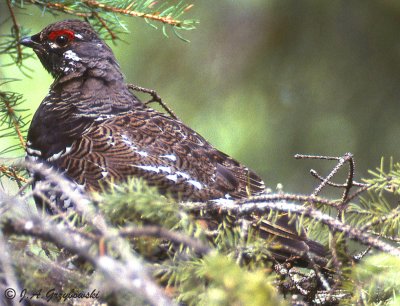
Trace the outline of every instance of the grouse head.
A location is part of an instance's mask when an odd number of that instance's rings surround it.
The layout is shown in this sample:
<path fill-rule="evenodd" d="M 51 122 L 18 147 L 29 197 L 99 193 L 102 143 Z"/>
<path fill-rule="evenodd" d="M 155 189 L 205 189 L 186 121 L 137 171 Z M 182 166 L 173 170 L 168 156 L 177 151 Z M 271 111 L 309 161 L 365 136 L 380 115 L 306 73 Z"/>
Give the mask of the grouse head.
<path fill-rule="evenodd" d="M 140 101 L 129 91 L 123 75 L 112 51 L 98 35 L 88 22 L 77 20 L 64 20 L 49 25 L 35 35 L 23 38 L 20 43 L 25 46 L 32 48 L 44 66 L 53 76 L 55 80 L 51 87 L 50 93 L 42 104 L 39 111 L 50 117 L 52 124 L 61 118 L 56 118 L 57 113 L 62 116 L 68 113 L 72 117 L 99 118 L 100 114 L 107 115 L 128 111 L 134 106 L 141 105 Z"/>
<path fill-rule="evenodd" d="M 96 74 L 96 66 L 101 61 L 102 71 L 107 65 L 119 67 L 111 50 L 98 36 L 89 23 L 78 20 L 64 20 L 49 25 L 40 32 L 32 36 L 23 38 L 20 43 L 25 46 L 31 47 L 35 52 L 45 68 L 56 78 L 67 76 L 80 76 L 89 70 Z"/>

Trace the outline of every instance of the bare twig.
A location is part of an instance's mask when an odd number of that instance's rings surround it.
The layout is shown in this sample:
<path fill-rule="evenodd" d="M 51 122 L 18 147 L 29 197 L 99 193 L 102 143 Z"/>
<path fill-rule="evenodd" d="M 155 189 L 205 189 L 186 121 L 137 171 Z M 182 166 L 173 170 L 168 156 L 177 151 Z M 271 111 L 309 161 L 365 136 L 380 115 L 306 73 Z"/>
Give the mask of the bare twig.
<path fill-rule="evenodd" d="M 97 12 L 93 11 L 92 13 L 99 21 L 102 25 L 107 31 L 110 35 L 112 40 L 113 40 L 117 39 L 117 35 L 112 31 L 105 21 Z"/>
<path fill-rule="evenodd" d="M 299 154 L 295 154 L 294 157 L 294 158 L 299 159 L 310 159 L 327 160 L 335 160 L 339 161 L 341 157 L 328 156 L 316 155 Z"/>
<path fill-rule="evenodd" d="M 179 119 L 175 114 L 162 100 L 155 90 L 147 89 L 143 87 L 138 86 L 133 84 L 128 84 L 128 88 L 132 90 L 141 92 L 149 94 L 152 96 L 152 99 L 146 102 L 145 104 L 148 104 L 153 102 L 157 102 L 173 119 L 179 120 Z"/>
<path fill-rule="evenodd" d="M 310 173 L 311 175 L 321 181 L 323 181 L 325 178 L 320 175 L 316 170 L 312 169 L 311 168 Z M 328 183 L 327 181 L 327 185 L 338 188 L 345 188 L 346 186 L 346 184 L 340 184 L 329 181 Z M 354 181 L 353 182 L 353 186 L 363 187 L 367 185 L 367 184 Z"/>
<path fill-rule="evenodd" d="M 321 183 L 314 191 L 311 195 L 316 195 L 322 190 L 324 186 L 328 185 L 337 188 L 344 188 L 343 194 L 340 201 L 340 204 L 337 205 L 338 213 L 338 217 L 341 216 L 340 212 L 346 207 L 348 203 L 357 197 L 363 192 L 367 190 L 373 186 L 369 184 L 361 183 L 354 181 L 355 169 L 355 164 L 353 156 L 351 153 L 345 153 L 344 156 L 340 157 L 325 156 L 309 155 L 295 154 L 295 158 L 302 159 L 310 159 L 333 160 L 337 160 L 338 163 L 329 174 L 329 175 L 325 178 L 318 174 L 318 172 L 313 169 L 310 170 L 311 175 L 321 181 Z M 338 171 L 344 164 L 345 162 L 349 162 L 349 170 L 347 179 L 345 184 L 341 184 L 333 183 L 331 179 Z M 361 187 L 355 192 L 350 195 L 350 189 L 354 186 Z"/>
<path fill-rule="evenodd" d="M 347 179 L 345 185 L 345 189 L 342 196 L 341 202 L 343 203 L 346 201 L 349 194 L 350 190 L 354 184 L 353 181 L 354 180 L 355 164 L 353 156 L 351 153 L 346 153 L 343 157 L 343 161 L 349 163 L 349 170 Z M 340 210 L 344 209 L 344 205 L 342 203 L 342 207 L 341 205 Z"/>
<path fill-rule="evenodd" d="M 294 203 L 290 203 L 277 200 L 273 201 L 267 196 L 260 196 L 258 197 L 235 201 L 227 200 L 214 201 L 209 203 L 207 207 L 209 209 L 216 210 L 222 212 L 233 212 L 238 215 L 248 215 L 252 213 L 267 213 L 272 210 L 274 211 L 287 212 L 305 216 L 318 221 L 328 226 L 331 230 L 343 233 L 349 238 L 359 242 L 365 245 L 370 246 L 395 256 L 400 257 L 400 249 L 397 248 L 381 240 L 380 239 L 342 222 L 309 206 L 301 206 Z M 188 209 L 199 209 L 199 208 L 192 204 Z M 200 209 L 204 209 L 205 208 L 201 204 Z"/>
<path fill-rule="evenodd" d="M 21 176 L 16 173 L 15 169 L 11 168 L 11 169 L 8 167 L 4 165 L 0 165 L 0 172 L 9 178 L 15 179 L 21 182 L 27 183 L 29 181 L 26 178 Z"/>
<path fill-rule="evenodd" d="M 337 160 L 338 162 L 337 164 L 328 175 L 326 178 L 324 178 L 320 184 L 314 191 L 311 195 L 313 196 L 317 196 L 322 190 L 330 181 L 334 175 L 338 172 L 345 162 L 349 161 L 349 159 L 353 156 L 349 153 L 347 153 L 342 157 L 319 156 L 314 155 L 310 155 L 296 154 L 294 157 L 297 159 L 311 159 L 332 160 Z M 347 182 L 346 185 L 346 190 L 348 186 L 352 184 Z M 347 190 L 346 193 L 347 195 Z"/>
<path fill-rule="evenodd" d="M 342 206 L 345 206 L 354 199 L 356 198 L 362 193 L 366 191 L 372 187 L 374 185 L 363 185 L 365 186 L 361 187 L 353 193 L 348 196 L 346 200 L 341 203 Z"/>
<path fill-rule="evenodd" d="M 302 195 L 283 193 L 278 194 L 267 194 L 258 196 L 254 196 L 248 199 L 250 199 L 254 201 L 267 202 L 292 201 L 304 203 L 309 202 L 315 204 L 320 204 L 330 206 L 335 208 L 341 204 L 337 201 L 333 201 L 323 198 L 319 197 L 315 197 L 308 195 Z M 182 203 L 181 205 L 183 208 L 197 210 L 208 209 L 211 204 L 204 202 L 195 202 L 191 203 Z M 247 201 L 245 200 L 238 200 L 238 203 L 243 203 L 240 201 Z M 219 200 L 217 201 L 211 201 L 212 203 L 216 202 L 218 204 Z"/>
<path fill-rule="evenodd" d="M 356 261 L 360 261 L 371 249 L 371 247 L 367 247 L 366 249 L 359 253 L 353 256 L 353 260 Z"/>

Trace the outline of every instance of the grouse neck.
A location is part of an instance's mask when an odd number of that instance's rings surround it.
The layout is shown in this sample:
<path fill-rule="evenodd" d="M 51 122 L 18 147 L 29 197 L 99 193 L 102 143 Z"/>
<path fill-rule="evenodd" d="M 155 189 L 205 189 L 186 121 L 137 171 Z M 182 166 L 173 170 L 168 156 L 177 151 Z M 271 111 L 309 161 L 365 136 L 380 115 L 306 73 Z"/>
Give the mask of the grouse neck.
<path fill-rule="evenodd" d="M 128 112 L 143 105 L 129 90 L 123 75 L 120 71 L 116 63 L 112 66 L 111 63 L 106 64 L 92 63 L 86 69 L 72 72 L 66 75 L 62 75 L 56 79 L 51 87 L 50 96 L 51 100 L 56 101 L 64 101 L 68 104 L 64 106 L 70 108 L 74 116 L 94 118 L 98 119 Z"/>

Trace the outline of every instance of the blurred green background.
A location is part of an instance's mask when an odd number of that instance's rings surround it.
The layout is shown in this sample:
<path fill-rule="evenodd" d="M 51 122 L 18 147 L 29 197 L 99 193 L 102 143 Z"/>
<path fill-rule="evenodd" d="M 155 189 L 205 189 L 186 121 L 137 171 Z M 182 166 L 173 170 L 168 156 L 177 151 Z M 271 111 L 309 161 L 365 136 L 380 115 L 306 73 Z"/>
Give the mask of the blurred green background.
<path fill-rule="evenodd" d="M 332 1 L 310 0 L 238 0 L 196 1 L 188 16 L 201 20 L 196 30 L 181 33 L 192 42 L 185 43 L 172 34 L 167 38 L 139 18 L 124 18 L 131 33 L 120 36 L 124 40 L 110 45 L 114 50 L 128 81 L 144 87 L 155 89 L 182 120 L 205 137 L 215 146 L 252 168 L 264 178 L 268 186 L 275 188 L 277 183 L 282 183 L 286 191 L 310 193 L 317 182 L 307 173 L 311 167 L 326 175 L 335 163 L 324 161 L 299 161 L 292 158 L 295 153 L 342 155 L 348 151 L 356 155 L 358 178 L 367 175 L 367 170 L 378 166 L 382 156 L 399 159 L 400 109 L 400 2 L 396 0 Z M 34 70 L 29 80 L 15 67 L 1 67 L 1 77 L 14 77 L 22 80 L 9 84 L 7 89 L 23 92 L 27 106 L 32 114 L 47 93 L 52 80 L 36 58 L 26 64 Z M 27 6 L 25 11 L 17 10 L 17 18 L 24 27 L 32 28 L 33 35 L 49 23 L 69 17 L 62 15 L 55 17 L 41 12 L 38 8 Z M 4 0 L 0 5 L 0 33 L 9 33 L 11 25 Z M 10 62 L 10 58 L 2 56 L 0 60 L 2 64 Z M 1 148 L 10 144 L 0 139 Z"/>

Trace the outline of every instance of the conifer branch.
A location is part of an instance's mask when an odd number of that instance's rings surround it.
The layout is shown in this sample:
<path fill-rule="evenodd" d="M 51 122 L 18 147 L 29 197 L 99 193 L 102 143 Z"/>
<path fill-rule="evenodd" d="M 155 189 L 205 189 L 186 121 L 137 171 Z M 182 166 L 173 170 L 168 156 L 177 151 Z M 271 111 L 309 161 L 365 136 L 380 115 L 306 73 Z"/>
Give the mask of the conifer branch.
<path fill-rule="evenodd" d="M 9 178 L 14 179 L 20 182 L 27 183 L 28 181 L 28 179 L 18 174 L 16 170 L 12 168 L 0 164 L 0 172 L 3 176 L 4 175 Z"/>
<path fill-rule="evenodd" d="M 150 3 L 147 1 L 138 2 L 132 1 L 130 4 L 123 8 L 106 4 L 100 1 L 92 0 L 85 0 L 81 1 L 80 5 L 70 6 L 66 5 L 65 2 L 61 2 L 37 0 L 24 0 L 26 2 L 60 11 L 65 13 L 87 18 L 94 15 L 97 19 L 98 14 L 97 11 L 113 13 L 134 17 L 138 17 L 185 29 L 193 29 L 195 21 L 184 21 L 173 18 L 174 15 L 179 16 L 191 9 L 194 6 L 191 4 L 183 6 L 181 2 L 175 9 L 170 9 L 174 6 L 167 7 L 167 2 L 159 6 L 161 9 L 165 7 L 165 11 L 144 12 L 132 9 L 133 6 L 146 10 L 154 10 L 158 7 L 156 2 Z M 99 19 L 102 24 L 104 23 Z"/>
<path fill-rule="evenodd" d="M 91 13 L 98 19 L 101 24 L 107 31 L 110 35 L 112 40 L 116 40 L 117 39 L 117 35 L 111 29 L 107 24 L 105 20 L 96 12 L 95 11 Z"/>
<path fill-rule="evenodd" d="M 146 269 L 139 263 L 137 259 L 125 262 L 117 261 L 108 256 L 93 256 L 89 251 L 90 243 L 78 235 L 71 233 L 67 236 L 60 228 L 60 226 L 55 226 L 48 222 L 44 222 L 42 218 L 13 220 L 9 219 L 3 223 L 3 232 L 9 235 L 25 235 L 38 238 L 53 243 L 59 247 L 67 250 L 85 260 L 104 273 L 111 283 L 118 284 L 120 289 L 123 288 L 131 292 L 135 292 L 141 296 L 145 296 L 152 305 L 175 305 L 161 290 L 146 274 Z"/>
<path fill-rule="evenodd" d="M 143 243 L 143 237 L 152 237 L 170 241 L 174 244 L 184 246 L 190 255 L 182 261 L 182 254 L 174 247 L 168 252 L 177 252 L 175 256 L 170 256 L 159 265 L 150 265 L 154 272 L 170 284 L 175 282 L 184 297 L 188 292 L 184 284 L 191 277 L 185 274 L 185 269 L 179 270 L 181 265 L 192 271 L 189 275 L 198 274 L 204 263 L 199 263 L 199 256 L 206 259 L 212 254 L 234 254 L 235 264 L 243 265 L 247 260 L 256 265 L 262 248 L 257 248 L 257 243 L 250 231 L 245 230 L 246 234 L 242 234 L 243 228 L 240 223 L 227 225 L 222 224 L 216 235 L 209 237 L 212 247 L 192 234 L 200 229 L 194 230 L 190 224 L 184 225 L 188 216 L 185 211 L 206 216 L 226 214 L 241 220 L 253 215 L 268 216 L 272 212 L 282 212 L 297 215 L 300 219 L 304 216 L 313 222 L 323 224 L 331 231 L 335 238 L 330 247 L 334 266 L 338 269 L 332 277 L 325 275 L 326 272 L 316 265 L 311 266 L 316 275 L 302 276 L 290 268 L 283 266 L 281 276 L 288 279 L 286 284 L 284 280 L 278 282 L 284 293 L 296 293 L 314 302 L 323 304 L 352 298 L 349 292 L 344 292 L 342 285 L 348 278 L 346 257 L 341 254 L 340 245 L 343 236 L 360 242 L 365 245 L 378 249 L 385 253 L 400 257 L 400 250 L 385 241 L 386 237 L 377 232 L 363 232 L 360 228 L 338 220 L 323 212 L 323 208 L 339 209 L 343 199 L 329 200 L 321 197 L 284 194 L 269 194 L 238 201 L 221 201 L 209 203 L 181 203 L 178 208 L 165 200 L 155 203 L 157 197 L 142 195 L 143 199 L 137 199 L 141 192 L 151 192 L 151 189 L 144 189 L 131 183 L 119 186 L 113 186 L 112 197 L 105 195 L 99 201 L 100 212 L 93 210 L 90 201 L 83 199 L 62 176 L 43 166 L 25 162 L 31 172 L 39 173 L 51 184 L 35 187 L 42 191 L 42 196 L 45 197 L 46 189 L 59 190 L 76 204 L 75 214 L 84 216 L 85 224 L 94 230 L 87 232 L 84 227 L 80 228 L 69 221 L 67 215 L 63 216 L 64 227 L 60 228 L 66 237 L 73 238 L 77 247 L 88 249 L 86 244 L 79 245 L 81 240 L 96 247 L 97 253 L 89 252 L 90 260 L 100 272 L 104 267 L 97 262 L 103 258 L 113 260 L 106 265 L 120 271 L 131 255 L 123 252 L 124 246 L 123 240 L 116 243 L 118 239 L 135 237 L 131 241 L 134 245 Z M 116 229 L 109 226 L 102 215 L 103 213 L 112 220 L 112 213 L 118 218 L 117 209 L 122 210 L 120 219 L 125 220 L 124 214 L 137 215 L 130 222 L 137 220 L 139 226 L 129 226 Z M 115 255 L 123 254 L 128 257 L 121 262 L 113 259 L 110 252 Z M 321 291 L 316 287 L 308 287 L 316 280 L 324 285 L 325 289 Z M 37 236 L 42 240 L 59 243 L 52 238 Z M 309 203 L 318 204 L 318 209 L 312 205 L 305 207 L 297 203 Z M 150 241 L 154 241 L 154 245 L 160 246 L 157 240 L 145 239 L 147 248 Z M 71 252 L 85 258 L 79 251 L 67 248 Z M 297 254 L 301 256 L 310 256 L 310 262 L 313 263 L 313 254 Z M 163 244 L 161 249 L 166 250 L 170 244 Z M 25 235 L 17 229 L 14 235 Z M 390 220 L 383 219 L 378 222 L 384 224 Z M 199 301 L 199 299 L 185 299 L 185 301 Z M 27 194 L 22 197 L 27 200 L 31 195 Z M 12 233 L 15 228 L 11 228 L 7 233 Z M 142 227 L 140 225 L 143 220 L 147 220 Z M 146 222 L 157 222 L 149 226 Z M 296 251 L 287 249 L 295 255 Z M 391 214 L 389 219 L 398 215 Z M 208 252 L 215 247 L 215 252 Z M 130 201 L 138 201 L 136 205 Z M 103 207 L 108 207 L 105 212 Z M 202 277 L 199 282 L 204 282 Z M 353 263 L 359 264 L 358 260 Z M 152 214 L 155 218 L 151 219 Z"/>
<path fill-rule="evenodd" d="M 21 127 L 19 123 L 19 120 L 11 103 L 6 93 L 0 91 L 0 99 L 3 103 L 5 107 L 6 111 L 6 114 L 11 121 L 19 140 L 21 146 L 24 150 L 26 145 L 25 140 L 22 134 Z"/>
<path fill-rule="evenodd" d="M 340 221 L 311 207 L 300 206 L 294 203 L 280 202 L 275 202 L 271 201 L 266 197 L 261 196 L 256 198 L 250 198 L 246 200 L 234 201 L 224 200 L 226 201 L 213 202 L 208 205 L 208 209 L 226 212 L 232 212 L 238 215 L 247 215 L 253 213 L 263 213 L 265 214 L 272 210 L 277 211 L 297 214 L 298 216 L 302 215 L 321 222 L 329 227 L 332 231 L 344 233 L 349 238 L 357 241 L 367 246 L 370 246 L 395 256 L 400 257 L 400 249 L 393 246 L 373 236 Z"/>
<path fill-rule="evenodd" d="M 174 232 L 159 226 L 145 226 L 141 227 L 132 227 L 122 228 L 119 232 L 120 236 L 125 237 L 135 237 L 148 236 L 166 239 L 178 244 L 183 244 L 193 249 L 196 253 L 204 255 L 210 252 L 212 248 L 210 248 L 198 240 L 182 234 L 178 232 Z"/>
<path fill-rule="evenodd" d="M 134 17 L 140 17 L 156 21 L 159 21 L 163 23 L 175 26 L 181 26 L 182 22 L 174 19 L 169 16 L 164 17 L 157 14 L 152 14 L 139 12 L 128 9 L 123 9 L 115 7 L 109 6 L 107 5 L 94 0 L 84 0 L 83 3 L 85 3 L 90 7 L 95 8 L 99 8 L 109 12 L 118 13 L 131 16 Z"/>
<path fill-rule="evenodd" d="M 17 53 L 16 64 L 19 65 L 22 63 L 23 56 L 22 55 L 22 49 L 20 44 L 19 43 L 19 42 L 21 38 L 20 30 L 20 26 L 18 25 L 16 17 L 14 11 L 12 7 L 11 0 L 6 0 L 7 6 L 9 10 L 11 18 L 13 23 L 13 27 L 15 35 L 15 39 L 17 42 L 16 47 L 17 45 Z"/>
<path fill-rule="evenodd" d="M 388 220 L 392 220 L 400 217 L 400 207 L 398 207 L 394 209 L 389 213 L 376 219 L 366 223 L 361 227 L 360 228 L 361 231 L 366 231 L 377 225 L 381 225 L 382 224 L 386 221 Z"/>

